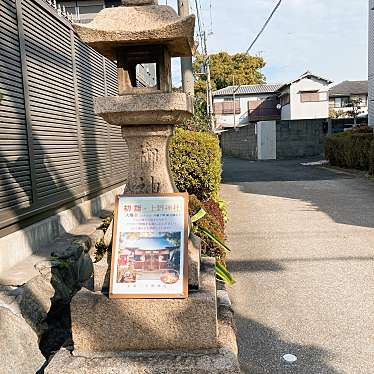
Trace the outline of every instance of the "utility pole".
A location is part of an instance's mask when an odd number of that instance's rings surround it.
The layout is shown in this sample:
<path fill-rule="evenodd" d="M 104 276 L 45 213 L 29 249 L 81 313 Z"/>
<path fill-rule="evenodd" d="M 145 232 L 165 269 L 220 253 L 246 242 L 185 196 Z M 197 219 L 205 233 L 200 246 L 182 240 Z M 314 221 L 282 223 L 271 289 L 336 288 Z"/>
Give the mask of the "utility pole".
<path fill-rule="evenodd" d="M 192 62 L 192 57 L 181 57 L 181 69 L 182 81 L 183 91 L 189 95 L 194 96 L 194 82 Z M 185 17 L 189 15 L 189 0 L 178 0 L 178 13 L 181 17 Z"/>
<path fill-rule="evenodd" d="M 204 31 L 203 35 L 204 44 L 203 48 L 204 50 L 204 56 L 206 69 L 207 79 L 207 115 L 208 113 L 211 128 L 214 132 L 214 125 L 213 104 L 212 93 L 211 80 L 210 63 L 207 48 L 207 39 L 206 32 Z"/>

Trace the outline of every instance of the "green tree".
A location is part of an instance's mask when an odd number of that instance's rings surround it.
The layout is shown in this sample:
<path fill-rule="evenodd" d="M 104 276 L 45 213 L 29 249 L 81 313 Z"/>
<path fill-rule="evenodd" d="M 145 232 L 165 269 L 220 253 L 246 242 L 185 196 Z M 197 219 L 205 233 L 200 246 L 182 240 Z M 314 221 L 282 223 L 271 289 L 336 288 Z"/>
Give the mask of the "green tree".
<path fill-rule="evenodd" d="M 340 109 L 336 110 L 335 109 L 330 107 L 329 110 L 329 118 L 335 119 L 347 117 L 347 113 Z"/>
<path fill-rule="evenodd" d="M 358 97 L 352 97 L 348 105 L 351 108 L 348 113 L 349 113 L 350 116 L 354 118 L 354 126 L 358 125 L 357 124 L 357 117 L 364 112 L 361 109 L 362 99 Z"/>
<path fill-rule="evenodd" d="M 260 69 L 262 69 L 265 65 L 264 58 L 248 55 L 244 53 L 239 53 L 231 55 L 226 52 L 220 52 L 215 54 L 211 54 L 209 58 L 211 74 L 211 83 L 213 91 L 232 85 L 234 76 L 236 86 L 240 84 L 244 85 L 249 84 L 260 84 L 265 83 L 266 80 Z M 194 65 L 195 79 L 195 95 L 206 101 L 206 82 L 207 78 L 205 73 L 205 57 L 199 53 L 195 57 Z"/>
<path fill-rule="evenodd" d="M 210 55 L 209 59 L 211 71 L 211 83 L 213 91 L 232 85 L 234 75 L 236 84 L 258 84 L 265 83 L 265 77 L 259 70 L 265 66 L 265 62 L 263 58 L 248 55 L 244 53 L 239 53 L 231 55 L 226 52 L 218 52 L 220 53 Z M 211 131 L 209 119 L 207 115 L 206 96 L 207 79 L 206 70 L 206 60 L 203 54 L 197 53 L 193 65 L 195 80 L 195 92 L 194 115 L 191 119 L 186 121 L 178 126 L 187 130 L 203 132 L 207 132 Z"/>

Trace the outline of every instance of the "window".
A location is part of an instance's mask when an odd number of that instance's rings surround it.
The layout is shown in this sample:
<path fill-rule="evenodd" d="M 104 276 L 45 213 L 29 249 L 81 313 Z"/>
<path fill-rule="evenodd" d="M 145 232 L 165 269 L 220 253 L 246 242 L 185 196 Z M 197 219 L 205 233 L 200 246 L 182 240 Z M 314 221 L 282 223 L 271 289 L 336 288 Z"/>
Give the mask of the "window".
<path fill-rule="evenodd" d="M 300 91 L 301 101 L 302 102 L 317 102 L 321 101 L 320 94 L 318 91 L 302 91 L 301 93 Z"/>
<path fill-rule="evenodd" d="M 350 102 L 349 97 L 338 97 L 334 98 L 334 107 L 337 108 L 341 108 L 348 107 Z"/>
<path fill-rule="evenodd" d="M 364 107 L 368 106 L 368 97 L 366 96 L 362 96 L 362 99 L 361 106 Z"/>
<path fill-rule="evenodd" d="M 104 0 L 79 0 L 77 1 L 66 1 L 58 2 L 61 6 L 65 6 L 67 12 L 73 15 L 74 21 L 80 23 L 87 23 L 91 22 L 95 15 L 105 8 Z"/>
<path fill-rule="evenodd" d="M 234 102 L 229 100 L 226 100 L 222 102 L 218 102 L 214 103 L 214 112 L 216 115 L 221 114 L 234 114 Z M 241 110 L 240 109 L 240 101 L 236 99 L 235 104 L 235 114 L 240 114 Z"/>
<path fill-rule="evenodd" d="M 282 107 L 286 105 L 290 104 L 290 94 L 287 93 L 287 94 L 282 95 L 280 98 L 280 103 Z"/>

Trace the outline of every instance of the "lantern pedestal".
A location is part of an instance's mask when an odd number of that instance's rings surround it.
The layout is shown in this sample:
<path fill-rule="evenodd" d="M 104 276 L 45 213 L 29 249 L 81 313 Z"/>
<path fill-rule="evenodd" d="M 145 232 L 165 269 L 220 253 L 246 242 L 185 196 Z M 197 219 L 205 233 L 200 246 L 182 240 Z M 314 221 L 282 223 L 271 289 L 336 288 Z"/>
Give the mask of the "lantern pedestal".
<path fill-rule="evenodd" d="M 217 334 L 217 309 L 215 271 L 214 266 L 216 260 L 207 258 L 203 260 L 201 286 L 198 292 L 190 292 L 189 298 L 183 299 L 110 299 L 101 292 L 92 292 L 84 288 L 73 297 L 71 304 L 72 334 L 74 345 L 74 354 L 80 356 L 91 356 L 101 352 L 117 352 L 146 350 L 155 350 L 159 351 L 209 349 L 218 347 Z"/>

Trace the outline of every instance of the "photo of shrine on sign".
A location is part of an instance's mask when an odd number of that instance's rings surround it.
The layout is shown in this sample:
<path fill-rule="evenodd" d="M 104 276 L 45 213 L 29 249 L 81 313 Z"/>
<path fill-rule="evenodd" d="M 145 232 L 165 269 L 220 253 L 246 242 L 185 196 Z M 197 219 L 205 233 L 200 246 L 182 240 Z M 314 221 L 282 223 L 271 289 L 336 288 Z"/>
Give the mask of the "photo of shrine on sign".
<path fill-rule="evenodd" d="M 149 195 L 125 195 L 117 196 L 115 212 L 114 230 L 110 284 L 110 298 L 184 298 L 188 296 L 188 259 L 187 255 L 188 229 L 188 194 L 181 193 L 173 194 Z"/>

